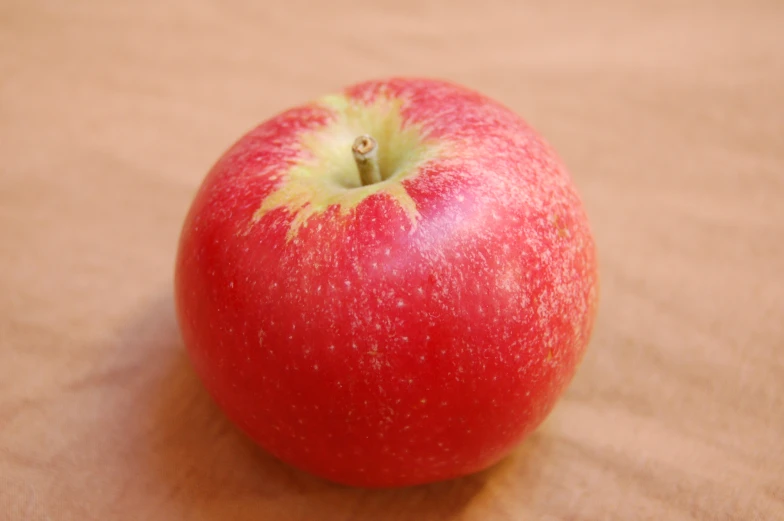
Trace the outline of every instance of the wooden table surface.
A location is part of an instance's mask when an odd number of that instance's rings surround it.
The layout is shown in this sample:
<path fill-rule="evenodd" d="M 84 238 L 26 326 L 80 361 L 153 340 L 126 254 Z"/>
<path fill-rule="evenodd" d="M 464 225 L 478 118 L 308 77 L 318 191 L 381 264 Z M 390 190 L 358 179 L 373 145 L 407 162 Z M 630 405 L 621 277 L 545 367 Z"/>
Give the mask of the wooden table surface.
<path fill-rule="evenodd" d="M 766 1 L 541 2 L 537 8 L 514 2 L 332 2 L 5 0 L 0 11 L 0 520 L 481 520 L 784 520 L 784 154 L 784 1 Z M 491 470 L 456 481 L 399 490 L 366 491 L 332 485 L 283 465 L 252 445 L 227 422 L 206 395 L 183 354 L 172 307 L 172 267 L 178 231 L 196 186 L 218 155 L 244 131 L 282 109 L 362 79 L 396 74 L 442 76 L 486 92 L 520 113 L 557 147 L 582 192 L 597 239 L 602 272 L 602 303 L 590 350 L 569 390 L 544 425 L 509 458 Z"/>

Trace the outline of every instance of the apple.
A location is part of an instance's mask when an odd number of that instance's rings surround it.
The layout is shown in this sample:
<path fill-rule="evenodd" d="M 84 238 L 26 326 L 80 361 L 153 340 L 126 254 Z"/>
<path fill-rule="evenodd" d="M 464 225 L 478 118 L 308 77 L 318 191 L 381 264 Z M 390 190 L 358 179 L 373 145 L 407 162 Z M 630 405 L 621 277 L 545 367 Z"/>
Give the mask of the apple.
<path fill-rule="evenodd" d="M 551 146 L 510 109 L 468 88 L 435 79 L 393 78 L 364 82 L 281 113 L 248 132 L 222 155 L 203 181 L 184 222 L 175 266 L 175 293 L 178 322 L 194 369 L 224 414 L 261 447 L 288 464 L 337 483 L 366 487 L 404 486 L 454 478 L 484 469 L 504 458 L 547 417 L 572 378 L 588 344 L 597 307 L 598 279 L 595 246 L 581 199 L 567 171 Z"/>

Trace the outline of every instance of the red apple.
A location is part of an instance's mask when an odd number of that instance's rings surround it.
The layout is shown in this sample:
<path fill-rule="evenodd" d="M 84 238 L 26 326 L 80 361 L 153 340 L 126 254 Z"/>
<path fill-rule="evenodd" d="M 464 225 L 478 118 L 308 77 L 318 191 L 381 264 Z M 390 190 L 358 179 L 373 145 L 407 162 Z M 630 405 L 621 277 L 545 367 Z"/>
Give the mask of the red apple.
<path fill-rule="evenodd" d="M 589 341 L 597 302 L 598 285 L 594 243 L 580 198 L 556 152 L 529 126 L 506 107 L 474 91 L 450 83 L 423 79 L 393 79 L 365 82 L 276 116 L 246 134 L 219 159 L 203 182 L 184 224 L 176 264 L 176 306 L 184 341 L 198 375 L 226 415 L 261 446 L 288 464 L 340 483 L 368 487 L 409 485 L 457 477 L 483 469 L 502 459 L 547 416 L 570 381 Z"/>

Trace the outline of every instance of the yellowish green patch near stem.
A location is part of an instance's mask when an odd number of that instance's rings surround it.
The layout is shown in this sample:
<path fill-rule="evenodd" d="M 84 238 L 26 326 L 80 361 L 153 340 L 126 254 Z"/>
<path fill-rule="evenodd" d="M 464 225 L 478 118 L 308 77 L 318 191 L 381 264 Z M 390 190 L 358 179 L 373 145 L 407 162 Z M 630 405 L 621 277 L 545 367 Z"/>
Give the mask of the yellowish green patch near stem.
<path fill-rule="evenodd" d="M 278 186 L 263 202 L 252 218 L 255 223 L 272 209 L 285 208 L 295 216 L 288 234 L 289 239 L 294 237 L 301 226 L 306 226 L 311 217 L 337 204 L 341 215 L 347 215 L 362 201 L 373 194 L 384 193 L 396 201 L 409 217 L 415 227 L 419 215 L 415 203 L 401 184 L 402 180 L 416 175 L 423 164 L 436 156 L 438 152 L 437 144 L 424 142 L 421 129 L 411 124 L 404 125 L 401 114 L 402 100 L 381 97 L 371 104 L 366 104 L 341 96 L 329 96 L 317 102 L 333 111 L 334 116 L 328 124 L 318 130 L 301 135 L 302 159 L 280 178 Z M 352 151 L 354 140 L 363 133 L 372 136 L 378 143 L 378 162 L 382 181 L 363 186 Z"/>

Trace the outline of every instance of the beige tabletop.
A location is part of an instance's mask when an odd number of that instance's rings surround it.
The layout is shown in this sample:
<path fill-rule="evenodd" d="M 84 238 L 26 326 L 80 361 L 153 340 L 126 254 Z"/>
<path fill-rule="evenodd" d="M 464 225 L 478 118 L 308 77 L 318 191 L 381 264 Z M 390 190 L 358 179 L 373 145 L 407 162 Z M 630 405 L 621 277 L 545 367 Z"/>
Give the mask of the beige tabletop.
<path fill-rule="evenodd" d="M 5 520 L 589 520 L 784 520 L 784 146 L 784 1 L 678 1 L 519 2 L 329 1 L 174 1 L 6 0 L 0 4 L 0 519 Z M 368 491 L 332 485 L 280 463 L 256 447 L 227 422 L 203 390 L 185 357 L 172 310 L 172 267 L 179 227 L 196 188 L 216 157 L 244 131 L 281 110 L 359 80 L 389 75 L 425 75 L 450 79 L 492 95 L 525 117 L 558 148 L 583 196 L 596 234 L 602 273 L 602 302 L 590 350 L 569 390 L 546 422 L 506 460 L 488 471 L 459 480 L 407 489 Z"/>

